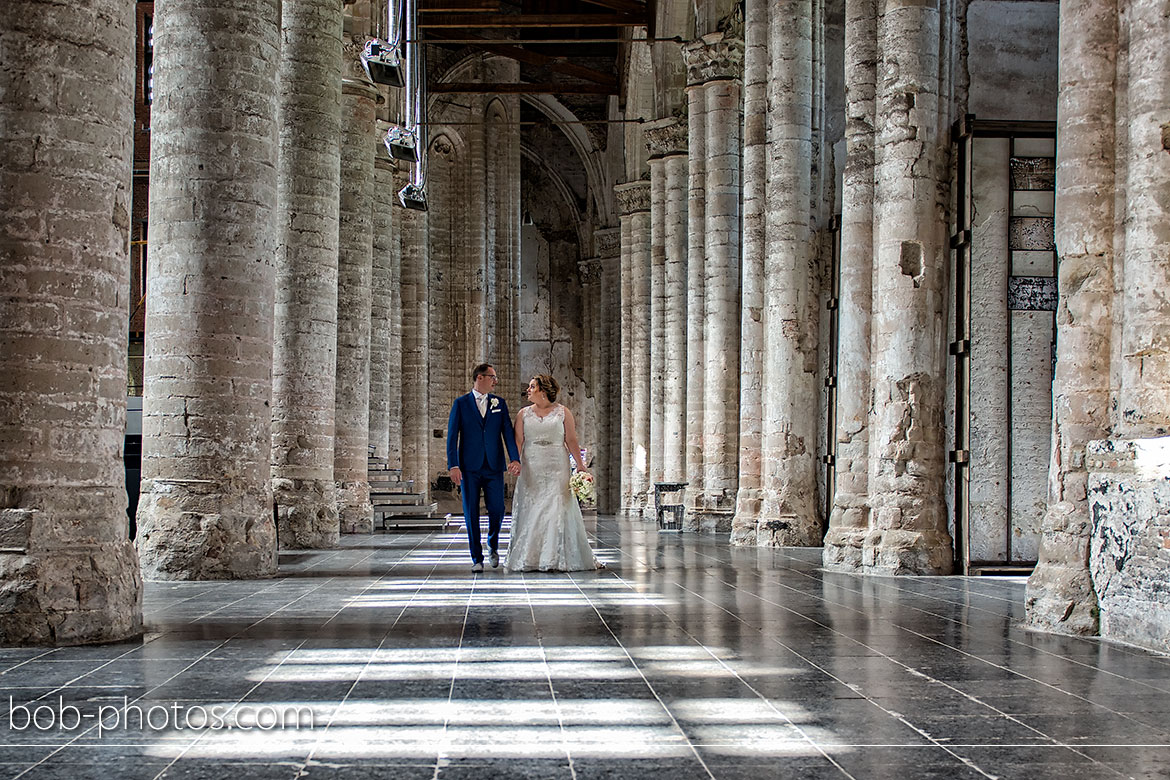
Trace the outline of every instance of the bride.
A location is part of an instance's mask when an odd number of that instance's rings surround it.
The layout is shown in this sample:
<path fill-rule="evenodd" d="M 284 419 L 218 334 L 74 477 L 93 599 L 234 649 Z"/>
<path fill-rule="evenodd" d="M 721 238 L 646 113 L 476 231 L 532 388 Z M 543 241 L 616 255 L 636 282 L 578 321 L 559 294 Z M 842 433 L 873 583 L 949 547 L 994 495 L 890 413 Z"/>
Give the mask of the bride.
<path fill-rule="evenodd" d="M 554 403 L 560 388 L 552 376 L 542 374 L 533 377 L 528 386 L 527 395 L 532 404 L 520 410 L 515 423 L 515 437 L 522 465 L 514 496 L 511 536 L 505 568 L 510 571 L 576 571 L 600 568 L 588 541 L 580 508 L 569 487 L 570 472 L 568 455 L 572 457 L 581 473 L 586 470 L 580 454 L 573 415 L 564 405 Z"/>

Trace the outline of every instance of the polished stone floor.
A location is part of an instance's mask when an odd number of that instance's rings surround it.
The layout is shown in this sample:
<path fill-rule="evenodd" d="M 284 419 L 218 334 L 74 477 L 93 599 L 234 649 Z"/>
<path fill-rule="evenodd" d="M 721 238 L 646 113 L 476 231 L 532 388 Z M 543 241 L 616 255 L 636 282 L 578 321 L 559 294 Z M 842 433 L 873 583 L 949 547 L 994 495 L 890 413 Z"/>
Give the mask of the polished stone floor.
<path fill-rule="evenodd" d="M 347 537 L 339 550 L 282 554 L 280 577 L 258 582 L 149 583 L 144 596 L 148 633 L 142 642 L 86 648 L 0 650 L 0 778 L 254 778 L 532 779 L 740 778 L 1170 778 L 1170 658 L 1112 644 L 1022 631 L 1024 583 L 1021 579 L 875 578 L 820 571 L 820 550 L 739 550 L 708 537 L 657 533 L 648 525 L 603 517 L 591 531 L 607 569 L 594 573 L 517 575 L 495 570 L 473 576 L 462 533 L 446 532 Z"/>

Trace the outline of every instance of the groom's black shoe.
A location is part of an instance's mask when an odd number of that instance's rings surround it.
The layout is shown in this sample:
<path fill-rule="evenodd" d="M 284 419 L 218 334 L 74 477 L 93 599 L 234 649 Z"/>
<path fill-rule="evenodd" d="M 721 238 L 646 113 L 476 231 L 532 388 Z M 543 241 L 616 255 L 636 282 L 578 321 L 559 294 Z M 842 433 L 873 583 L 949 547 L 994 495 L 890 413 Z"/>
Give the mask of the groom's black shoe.
<path fill-rule="evenodd" d="M 489 555 L 489 561 L 492 568 L 498 568 L 499 564 L 499 556 L 497 551 L 491 551 Z"/>

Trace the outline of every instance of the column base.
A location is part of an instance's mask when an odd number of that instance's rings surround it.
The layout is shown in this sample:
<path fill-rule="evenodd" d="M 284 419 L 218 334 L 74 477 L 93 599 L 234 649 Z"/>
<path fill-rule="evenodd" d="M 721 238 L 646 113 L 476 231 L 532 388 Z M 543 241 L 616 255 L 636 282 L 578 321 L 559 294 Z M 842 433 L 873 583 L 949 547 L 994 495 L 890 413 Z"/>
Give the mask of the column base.
<path fill-rule="evenodd" d="M 205 580 L 262 578 L 274 575 L 277 571 L 276 534 L 269 490 L 249 490 L 209 480 L 153 480 L 143 480 L 138 513 L 138 533 L 136 541 L 144 580 Z"/>
<path fill-rule="evenodd" d="M 953 559 L 952 540 L 948 533 L 937 531 L 923 531 L 892 529 L 870 529 L 863 542 L 862 561 L 866 573 L 900 576 L 909 575 L 947 575 L 952 573 Z"/>
<path fill-rule="evenodd" d="M 0 632 L 5 644 L 24 646 L 64 646 L 113 642 L 137 638 L 143 634 L 142 609 L 142 582 L 133 545 L 127 540 L 121 543 L 72 547 L 67 550 L 34 550 L 0 554 L 0 579 L 5 610 L 0 617 Z M 5 510 L 4 514 L 14 511 L 41 514 L 33 510 Z"/>
<path fill-rule="evenodd" d="M 731 533 L 734 515 L 733 511 L 703 510 L 692 512 L 688 510 L 683 525 L 683 530 L 699 533 Z"/>
<path fill-rule="evenodd" d="M 329 549 L 338 546 L 340 529 L 335 484 L 331 481 L 275 478 L 273 482 L 274 503 L 276 508 L 277 536 L 280 549 Z"/>
<path fill-rule="evenodd" d="M 860 571 L 863 567 L 863 552 L 865 539 L 869 531 L 868 527 L 835 527 L 831 526 L 823 542 L 822 566 L 828 570 L 848 573 Z"/>
<path fill-rule="evenodd" d="M 373 534 L 373 508 L 369 497 L 370 491 L 368 482 L 336 482 L 338 517 L 340 534 Z"/>
<path fill-rule="evenodd" d="M 762 491 L 758 488 L 745 488 L 741 487 L 737 493 L 736 508 L 732 521 L 730 543 L 734 546 L 755 546 L 757 542 L 757 526 L 760 516 L 762 504 Z"/>
<path fill-rule="evenodd" d="M 844 494 L 838 491 L 832 511 L 829 527 L 822 543 L 824 549 L 822 559 L 824 568 L 832 571 L 853 572 L 863 569 L 863 550 L 866 537 L 869 531 L 869 520 L 870 512 L 864 495 L 854 494 Z"/>
<path fill-rule="evenodd" d="M 636 491 L 629 494 L 623 495 L 620 513 L 623 516 L 632 519 L 643 519 L 646 508 L 645 499 L 645 493 L 641 491 Z"/>

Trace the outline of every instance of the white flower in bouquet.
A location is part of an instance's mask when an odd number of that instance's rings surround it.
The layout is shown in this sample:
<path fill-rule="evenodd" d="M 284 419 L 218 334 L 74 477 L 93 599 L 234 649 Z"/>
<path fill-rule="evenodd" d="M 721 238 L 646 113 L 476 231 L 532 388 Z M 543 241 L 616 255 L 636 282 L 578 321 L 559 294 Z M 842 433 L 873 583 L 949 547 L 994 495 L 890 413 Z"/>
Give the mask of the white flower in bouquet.
<path fill-rule="evenodd" d="M 570 479 L 570 489 L 580 505 L 587 507 L 593 507 L 596 503 L 596 491 L 592 474 L 584 472 L 575 472 Z"/>

